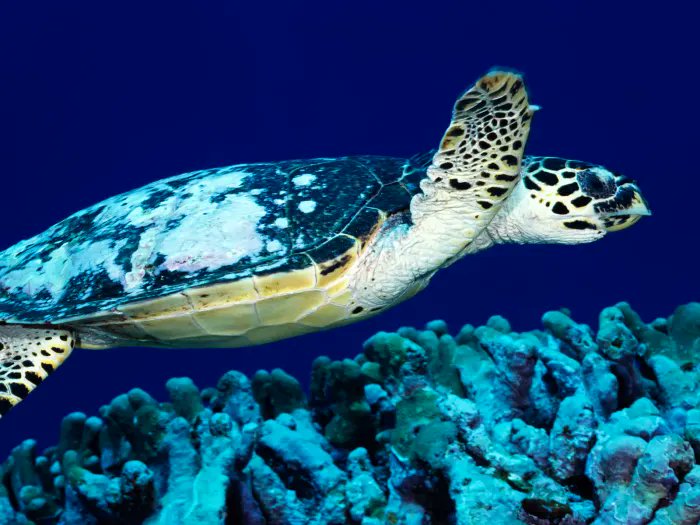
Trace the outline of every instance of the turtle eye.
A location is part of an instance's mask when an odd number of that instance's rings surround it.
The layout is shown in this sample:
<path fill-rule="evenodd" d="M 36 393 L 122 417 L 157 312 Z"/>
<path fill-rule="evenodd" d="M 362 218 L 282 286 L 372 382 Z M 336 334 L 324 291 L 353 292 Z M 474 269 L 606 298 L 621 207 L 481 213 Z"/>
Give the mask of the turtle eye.
<path fill-rule="evenodd" d="M 610 197 L 614 195 L 616 191 L 616 185 L 613 177 L 600 172 L 600 170 L 589 169 L 581 171 L 577 175 L 577 180 L 583 193 L 590 197 L 598 199 L 602 199 Z"/>

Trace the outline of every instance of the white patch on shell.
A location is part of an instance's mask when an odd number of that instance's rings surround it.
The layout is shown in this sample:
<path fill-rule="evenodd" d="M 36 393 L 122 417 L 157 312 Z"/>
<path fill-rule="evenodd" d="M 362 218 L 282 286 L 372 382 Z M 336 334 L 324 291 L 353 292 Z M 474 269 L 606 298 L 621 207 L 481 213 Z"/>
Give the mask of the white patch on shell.
<path fill-rule="evenodd" d="M 289 226 L 289 222 L 287 218 L 279 218 L 275 220 L 274 225 L 279 228 L 284 229 L 288 227 Z"/>
<path fill-rule="evenodd" d="M 147 230 L 141 235 L 137 249 L 132 253 L 131 260 L 131 271 L 127 272 L 124 277 L 124 289 L 128 292 L 139 287 L 146 273 L 145 269 L 153 253 L 155 245 L 156 238 L 158 231 L 154 228 Z"/>
<path fill-rule="evenodd" d="M 316 180 L 316 176 L 312 174 L 302 174 L 293 178 L 292 181 L 295 186 L 308 186 Z"/>
<path fill-rule="evenodd" d="M 242 171 L 232 171 L 213 174 L 203 179 L 196 181 L 200 192 L 213 194 L 240 187 L 248 174 Z M 190 185 L 189 189 L 192 190 L 194 185 Z"/>
<path fill-rule="evenodd" d="M 163 223 L 175 215 L 178 203 L 176 197 L 172 196 L 161 203 L 157 208 L 146 211 L 144 211 L 142 207 L 138 207 L 132 210 L 126 218 L 126 221 L 131 225 L 140 227 Z M 115 211 L 111 208 L 106 208 L 99 217 L 100 222 L 106 222 L 113 218 L 114 214 L 109 212 Z M 118 215 L 114 217 L 118 219 Z"/>
<path fill-rule="evenodd" d="M 301 212 L 306 213 L 311 213 L 316 209 L 316 205 L 317 205 L 315 201 L 305 200 L 307 201 L 301 201 L 298 206 L 298 208 Z"/>
<path fill-rule="evenodd" d="M 42 259 L 37 258 L 1 276 L 2 287 L 19 290 L 33 297 L 44 289 L 56 301 L 63 296 L 72 278 L 105 272 L 110 279 L 122 285 L 126 293 L 137 293 L 141 288 L 147 273 L 160 253 L 164 258 L 162 264 L 150 271 L 167 270 L 189 272 L 205 269 L 212 270 L 235 263 L 245 256 L 254 257 L 262 251 L 267 239 L 257 231 L 258 222 L 266 213 L 251 195 L 233 193 L 245 180 L 247 173 L 239 170 L 224 171 L 186 181 L 191 174 L 180 175 L 107 200 L 78 214 L 89 212 L 98 206 L 103 209 L 93 218 L 97 231 L 113 231 L 117 239 L 121 228 L 127 225 L 144 228 L 130 256 L 131 269 L 127 272 L 115 261 L 121 249 L 131 242 L 127 239 L 75 243 L 68 240 Z M 19 243 L 0 255 L 0 269 L 30 245 L 36 242 L 36 238 Z M 145 204 L 156 192 L 169 189 L 175 193 L 150 210 Z M 182 181 L 182 185 L 173 190 L 166 182 Z"/>
<path fill-rule="evenodd" d="M 268 252 L 275 252 L 279 251 L 283 249 L 283 245 L 277 240 L 272 240 L 266 244 L 266 248 Z"/>
<path fill-rule="evenodd" d="M 246 194 L 230 194 L 220 203 L 207 203 L 208 199 L 188 199 L 185 205 L 178 209 L 185 215 L 180 224 L 172 230 L 164 232 L 157 246 L 157 251 L 166 257 L 161 267 L 168 270 L 190 272 L 204 269 L 211 270 L 235 263 L 245 256 L 253 256 L 261 251 L 265 241 L 257 231 L 258 222 L 266 214 L 265 210 Z"/>
<path fill-rule="evenodd" d="M 127 240 L 122 240 L 116 243 L 106 240 L 76 245 L 65 244 L 52 251 L 44 262 L 38 258 L 32 261 L 22 269 L 9 272 L 2 277 L 2 285 L 9 288 L 16 288 L 31 296 L 43 290 L 50 294 L 52 298 L 57 298 L 62 295 L 71 278 L 76 277 L 86 272 L 96 272 L 103 269 L 112 280 L 119 281 L 122 273 L 121 267 L 115 261 L 116 256 Z"/>
<path fill-rule="evenodd" d="M 151 226 L 141 234 L 138 246 L 131 256 L 131 271 L 125 274 L 122 283 L 127 292 L 139 290 L 146 275 L 146 268 L 152 263 L 157 253 L 163 254 L 165 261 L 156 270 L 164 270 L 189 272 L 205 269 L 215 269 L 228 264 L 233 264 L 245 255 L 260 252 L 263 242 L 256 230 L 257 222 L 266 212 L 246 195 L 228 194 L 222 202 L 211 203 L 211 197 L 240 187 L 248 174 L 242 171 L 225 171 L 200 179 L 196 179 L 155 208 L 144 211 L 140 206 L 128 215 L 129 222 L 136 226 Z M 167 222 L 172 219 L 180 219 L 178 226 L 168 230 Z M 181 198 L 182 194 L 189 194 L 188 198 Z"/>

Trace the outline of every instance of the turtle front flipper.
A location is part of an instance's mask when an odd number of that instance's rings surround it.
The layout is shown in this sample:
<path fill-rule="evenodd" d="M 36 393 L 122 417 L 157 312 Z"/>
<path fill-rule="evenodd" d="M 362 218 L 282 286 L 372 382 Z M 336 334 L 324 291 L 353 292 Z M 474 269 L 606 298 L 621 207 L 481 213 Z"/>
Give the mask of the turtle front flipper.
<path fill-rule="evenodd" d="M 423 188 L 429 199 L 431 187 L 459 194 L 460 207 L 469 209 L 465 231 L 468 237 L 478 235 L 497 213 L 503 201 L 509 196 L 520 178 L 520 166 L 534 108 L 530 106 L 522 78 L 518 75 L 510 72 L 494 71 L 484 76 L 455 103 L 451 122 L 428 171 L 429 180 L 424 181 Z M 432 206 L 426 206 L 427 211 L 432 212 Z"/>
<path fill-rule="evenodd" d="M 65 361 L 72 351 L 75 343 L 73 335 L 70 331 L 48 327 L 40 327 L 8 324 L 0 326 L 0 418 L 20 402 L 44 380 L 52 372 Z"/>
<path fill-rule="evenodd" d="M 384 308 L 406 298 L 425 285 L 437 270 L 450 264 L 465 254 L 481 250 L 493 243 L 486 230 L 518 183 L 520 176 L 520 166 L 534 108 L 529 105 L 523 81 L 518 74 L 495 71 L 484 76 L 455 103 L 450 124 L 420 184 L 420 190 L 411 199 L 409 216 L 391 218 L 375 238 L 367 256 L 363 257 L 353 277 L 352 288 L 355 302 L 366 308 Z M 408 161 L 408 166 L 422 164 L 422 158 Z"/>

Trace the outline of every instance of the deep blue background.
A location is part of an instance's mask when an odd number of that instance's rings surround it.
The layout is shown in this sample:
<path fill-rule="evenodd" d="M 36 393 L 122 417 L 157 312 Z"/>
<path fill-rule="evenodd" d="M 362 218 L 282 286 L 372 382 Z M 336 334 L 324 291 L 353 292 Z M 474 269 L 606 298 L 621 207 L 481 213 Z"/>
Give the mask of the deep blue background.
<path fill-rule="evenodd" d="M 79 351 L 29 399 L 0 422 L 0 458 L 22 438 L 37 437 L 44 446 L 56 441 L 61 417 L 74 409 L 92 413 L 117 394 L 139 385 L 162 399 L 167 377 L 189 375 L 201 386 L 212 385 L 224 371 L 282 367 L 306 381 L 312 360 L 318 355 L 353 356 L 367 337 L 377 331 L 444 317 L 456 330 L 463 322 L 482 323 L 493 313 L 504 314 L 520 330 L 536 328 L 544 310 L 569 305 L 577 319 L 595 324 L 600 308 L 627 299 L 647 320 L 670 313 L 677 304 L 700 298 L 697 274 L 697 232 L 699 156 L 696 16 L 679 3 L 652 4 L 579 1 L 510 2 L 318 2 L 124 2 L 4 0 L 0 6 L 0 245 L 4 248 L 101 199 L 177 173 L 234 163 L 349 154 L 409 155 L 436 146 L 448 122 L 453 101 L 470 83 L 496 64 L 524 71 L 533 102 L 544 106 L 535 119 L 527 152 L 565 156 L 601 163 L 638 179 L 655 215 L 594 245 L 570 246 L 499 247 L 443 270 L 424 293 L 377 319 L 342 329 L 250 349 L 179 350 L 123 349 L 99 352 Z"/>

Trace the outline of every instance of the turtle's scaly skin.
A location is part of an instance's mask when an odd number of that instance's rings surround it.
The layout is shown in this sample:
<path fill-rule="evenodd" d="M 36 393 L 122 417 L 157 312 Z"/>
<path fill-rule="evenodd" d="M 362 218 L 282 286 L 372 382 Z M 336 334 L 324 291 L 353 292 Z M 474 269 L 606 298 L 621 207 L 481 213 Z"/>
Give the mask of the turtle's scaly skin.
<path fill-rule="evenodd" d="M 53 327 L 37 327 L 29 328 L 19 325 L 0 325 L 0 385 L 0 416 L 22 400 L 40 383 L 69 357 L 75 345 L 75 339 L 71 331 L 64 330 Z"/>
<path fill-rule="evenodd" d="M 310 331 L 369 313 L 353 306 L 343 276 L 358 259 L 371 237 L 388 217 L 406 210 L 431 157 L 427 155 L 411 160 L 383 157 L 353 157 L 240 165 L 179 175 L 106 200 L 70 217 L 41 234 L 0 253 L 0 319 L 13 323 L 59 323 L 93 328 L 86 333 L 104 332 L 138 344 L 176 346 L 190 344 L 236 346 L 255 344 Z"/>

